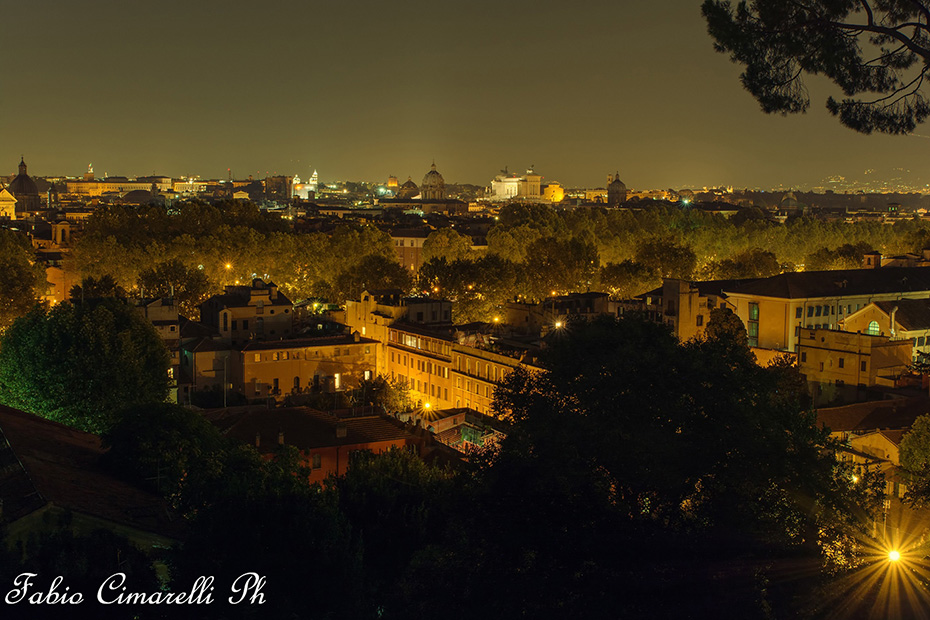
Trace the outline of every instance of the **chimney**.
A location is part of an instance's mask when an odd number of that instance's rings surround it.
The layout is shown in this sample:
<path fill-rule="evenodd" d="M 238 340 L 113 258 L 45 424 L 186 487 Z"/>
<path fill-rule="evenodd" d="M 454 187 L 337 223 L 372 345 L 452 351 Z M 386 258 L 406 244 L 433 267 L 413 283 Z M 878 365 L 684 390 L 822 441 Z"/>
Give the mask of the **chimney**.
<path fill-rule="evenodd" d="M 284 439 L 285 435 L 283 430 L 279 430 L 278 437 L 278 445 L 283 446 L 285 443 Z"/>
<path fill-rule="evenodd" d="M 344 423 L 338 423 L 335 428 L 336 438 L 345 438 L 347 435 L 347 425 Z"/>
<path fill-rule="evenodd" d="M 260 432 L 256 432 L 255 439 L 255 447 L 259 449 L 261 442 L 261 436 Z"/>

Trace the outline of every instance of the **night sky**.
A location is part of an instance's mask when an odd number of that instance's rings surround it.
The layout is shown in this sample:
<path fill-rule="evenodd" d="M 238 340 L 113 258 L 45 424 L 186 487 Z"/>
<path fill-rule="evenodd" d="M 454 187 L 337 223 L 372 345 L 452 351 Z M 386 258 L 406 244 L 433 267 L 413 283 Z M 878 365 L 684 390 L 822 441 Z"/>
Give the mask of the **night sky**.
<path fill-rule="evenodd" d="M 486 185 L 504 165 L 516 172 L 532 165 L 546 178 L 570 186 L 599 186 L 616 170 L 631 188 L 812 186 L 833 174 L 865 181 L 867 168 L 889 179 L 897 167 L 917 172 L 927 165 L 930 127 L 918 128 L 919 137 L 862 136 L 842 127 L 823 107 L 830 85 L 808 81 L 812 102 L 808 115 L 766 116 L 738 82 L 739 68 L 713 49 L 697 0 L 553 2 L 544 1 L 390 2 L 370 0 L 288 1 L 173 0 L 158 2 L 31 0 L 4 3 L 2 49 L 7 60 L 0 104 L 0 174 L 14 174 L 21 153 L 35 175 L 81 175 L 91 161 L 98 176 L 159 174 L 225 177 L 229 167 L 237 178 L 270 173 L 307 175 L 316 167 L 323 181 L 352 180 L 384 181 L 391 174 L 420 181 L 434 159 L 447 182 Z"/>

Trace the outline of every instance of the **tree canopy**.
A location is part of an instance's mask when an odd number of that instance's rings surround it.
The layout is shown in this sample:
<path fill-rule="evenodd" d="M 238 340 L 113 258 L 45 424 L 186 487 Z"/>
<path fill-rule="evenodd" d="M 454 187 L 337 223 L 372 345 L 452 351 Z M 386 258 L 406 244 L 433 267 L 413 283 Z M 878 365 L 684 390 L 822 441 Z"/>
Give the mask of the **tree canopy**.
<path fill-rule="evenodd" d="M 0 402 L 87 431 L 99 433 L 109 428 L 119 410 L 135 405 L 164 401 L 168 394 L 168 351 L 153 327 L 137 309 L 117 298 L 104 298 L 79 302 L 63 302 L 47 310 L 38 307 L 16 321 L 0 338 Z"/>
<path fill-rule="evenodd" d="M 6 230 L 0 230 L 0 331 L 11 324 L 15 318 L 24 314 L 35 304 L 40 287 L 44 288 L 44 272 L 33 265 L 31 245 L 25 236 Z"/>
<path fill-rule="evenodd" d="M 740 80 L 766 112 L 794 113 L 807 111 L 810 102 L 803 75 L 824 75 L 840 88 L 842 99 L 828 98 L 826 104 L 828 110 L 846 126 L 863 133 L 879 132 L 897 134 L 910 132 L 930 114 L 930 106 L 924 94 L 924 79 L 930 65 L 930 4 L 925 0 L 794 0 L 757 0 L 739 2 L 735 7 L 727 0 L 705 0 L 701 8 L 717 51 L 729 54 L 733 62 L 745 66 Z"/>

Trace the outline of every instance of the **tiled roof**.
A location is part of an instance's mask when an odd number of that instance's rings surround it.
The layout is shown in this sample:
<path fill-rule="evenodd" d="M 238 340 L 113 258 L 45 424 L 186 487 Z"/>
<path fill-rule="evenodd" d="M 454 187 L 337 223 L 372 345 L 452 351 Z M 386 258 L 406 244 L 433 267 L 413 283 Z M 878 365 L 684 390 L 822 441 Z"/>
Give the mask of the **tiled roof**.
<path fill-rule="evenodd" d="M 895 314 L 895 322 L 899 324 L 904 330 L 908 331 L 930 329 L 930 299 L 901 299 L 893 301 L 880 301 L 875 303 L 880 309 L 890 316 L 893 309 L 897 306 L 898 310 Z"/>
<path fill-rule="evenodd" d="M 253 445 L 257 434 L 261 437 L 259 451 L 265 453 L 274 452 L 278 447 L 279 433 L 283 432 L 285 443 L 305 451 L 314 448 L 365 444 L 375 442 L 415 439 L 414 435 L 405 429 L 401 423 L 382 416 L 370 416 L 341 419 L 327 413 L 304 407 L 288 408 L 231 410 L 225 409 L 209 411 L 204 415 L 228 436 Z M 344 424 L 346 431 L 345 437 L 337 437 L 336 428 Z"/>
<path fill-rule="evenodd" d="M 925 291 L 930 291 L 930 268 L 922 267 L 886 267 L 874 269 L 860 269 L 825 271 L 790 272 L 750 282 L 723 289 L 728 293 L 787 299 L 810 298 L 826 298 L 843 296 L 885 294 Z"/>
<path fill-rule="evenodd" d="M 874 401 L 830 408 L 822 408 L 817 411 L 817 426 L 828 428 L 835 432 L 846 431 L 864 432 L 878 430 L 896 430 L 909 429 L 916 418 L 930 412 L 930 398 L 923 396 L 914 398 Z"/>
<path fill-rule="evenodd" d="M 334 336 L 330 336 L 282 340 L 268 341 L 251 341 L 242 347 L 242 351 L 250 351 L 300 348 L 322 346 L 362 344 L 379 344 L 377 340 L 361 337 L 356 341 L 353 335 L 349 334 L 341 334 Z"/>
<path fill-rule="evenodd" d="M 172 538 L 180 538 L 184 531 L 182 522 L 171 517 L 162 499 L 116 478 L 98 464 L 103 452 L 99 437 L 8 407 L 0 406 L 0 457 L 4 466 L 0 475 L 0 497 L 3 501 L 4 519 L 15 520 L 27 515 L 49 502 L 63 508 Z"/>

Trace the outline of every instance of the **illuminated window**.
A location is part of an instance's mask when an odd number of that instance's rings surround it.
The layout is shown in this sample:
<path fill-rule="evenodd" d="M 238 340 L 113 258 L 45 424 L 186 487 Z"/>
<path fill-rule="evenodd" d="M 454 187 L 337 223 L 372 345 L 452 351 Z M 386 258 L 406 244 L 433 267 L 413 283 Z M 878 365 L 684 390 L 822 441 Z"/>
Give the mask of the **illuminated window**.
<path fill-rule="evenodd" d="M 261 354 L 257 353 L 255 354 L 254 355 L 254 362 L 260 362 L 261 360 Z"/>
<path fill-rule="evenodd" d="M 867 335 L 880 335 L 880 330 L 879 325 L 877 321 L 870 321 L 867 331 Z"/>

